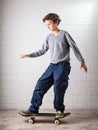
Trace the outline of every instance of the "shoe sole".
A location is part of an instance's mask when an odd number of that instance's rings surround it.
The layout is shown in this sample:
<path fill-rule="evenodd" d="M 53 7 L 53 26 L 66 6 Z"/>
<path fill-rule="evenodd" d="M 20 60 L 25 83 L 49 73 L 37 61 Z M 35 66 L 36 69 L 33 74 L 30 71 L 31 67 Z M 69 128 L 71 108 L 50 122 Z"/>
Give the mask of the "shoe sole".
<path fill-rule="evenodd" d="M 37 116 L 39 114 L 28 114 L 21 112 L 19 112 L 19 114 L 26 117 L 33 116 Z"/>

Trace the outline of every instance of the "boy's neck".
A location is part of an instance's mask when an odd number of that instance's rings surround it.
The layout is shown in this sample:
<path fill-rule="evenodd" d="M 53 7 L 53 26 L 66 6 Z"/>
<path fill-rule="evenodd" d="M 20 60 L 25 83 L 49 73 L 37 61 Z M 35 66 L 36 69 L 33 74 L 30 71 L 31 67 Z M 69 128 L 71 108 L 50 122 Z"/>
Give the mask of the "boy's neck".
<path fill-rule="evenodd" d="M 61 30 L 59 29 L 57 29 L 51 32 L 56 36 L 58 35 Z"/>

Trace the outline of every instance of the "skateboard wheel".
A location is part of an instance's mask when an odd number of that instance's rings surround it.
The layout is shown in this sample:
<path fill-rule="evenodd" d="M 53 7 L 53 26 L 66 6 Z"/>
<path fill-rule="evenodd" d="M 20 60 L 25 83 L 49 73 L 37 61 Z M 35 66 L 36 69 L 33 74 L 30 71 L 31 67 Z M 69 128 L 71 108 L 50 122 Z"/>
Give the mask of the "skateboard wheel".
<path fill-rule="evenodd" d="M 34 119 L 29 119 L 28 123 L 29 121 L 29 124 L 33 124 L 34 123 Z"/>
<path fill-rule="evenodd" d="M 60 120 L 58 120 L 56 119 L 54 123 L 57 125 L 59 125 L 60 124 Z"/>

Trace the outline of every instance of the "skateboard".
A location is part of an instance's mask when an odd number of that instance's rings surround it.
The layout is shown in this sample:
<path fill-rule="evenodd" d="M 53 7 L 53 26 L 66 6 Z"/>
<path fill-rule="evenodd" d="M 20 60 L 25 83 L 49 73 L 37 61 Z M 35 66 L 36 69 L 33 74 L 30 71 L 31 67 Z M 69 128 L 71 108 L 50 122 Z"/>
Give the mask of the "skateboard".
<path fill-rule="evenodd" d="M 27 122 L 30 124 L 31 124 L 35 123 L 36 119 L 36 118 L 41 117 L 45 118 L 48 117 L 49 118 L 53 118 L 54 120 L 54 124 L 58 125 L 62 122 L 61 121 L 60 119 L 64 118 L 70 115 L 72 113 L 68 112 L 63 114 L 65 115 L 62 117 L 56 117 L 56 114 L 54 113 L 40 113 L 37 115 L 32 116 L 28 116 L 30 119 L 29 118 Z"/>

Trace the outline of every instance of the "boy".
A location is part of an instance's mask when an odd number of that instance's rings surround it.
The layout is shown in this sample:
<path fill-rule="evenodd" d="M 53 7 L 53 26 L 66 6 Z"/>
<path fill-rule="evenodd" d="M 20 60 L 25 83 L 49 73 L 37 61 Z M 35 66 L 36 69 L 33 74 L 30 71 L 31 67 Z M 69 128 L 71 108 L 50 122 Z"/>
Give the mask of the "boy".
<path fill-rule="evenodd" d="M 54 13 L 50 13 L 44 17 L 43 20 L 43 21 L 51 32 L 52 33 L 48 35 L 45 42 L 40 50 L 36 52 L 29 54 L 25 54 L 20 57 L 22 58 L 33 57 L 37 57 L 42 55 L 46 53 L 48 50 L 48 49 L 50 50 L 51 58 L 51 62 L 49 66 L 44 73 L 39 79 L 36 85 L 31 101 L 31 105 L 27 111 L 21 111 L 20 114 L 24 116 L 36 115 L 39 111 L 39 107 L 42 103 L 42 100 L 44 95 L 49 89 L 53 84 L 54 86 L 54 108 L 55 108 L 57 112 L 56 117 L 63 117 L 65 108 L 64 104 L 64 95 L 68 86 L 68 76 L 70 72 L 71 67 L 70 66 L 70 47 L 72 48 L 77 58 L 81 63 L 81 68 L 83 68 L 87 73 L 87 67 L 85 64 L 85 62 L 76 44 L 68 32 L 62 30 L 58 28 L 58 26 L 61 20 L 60 19 L 58 15 Z"/>

